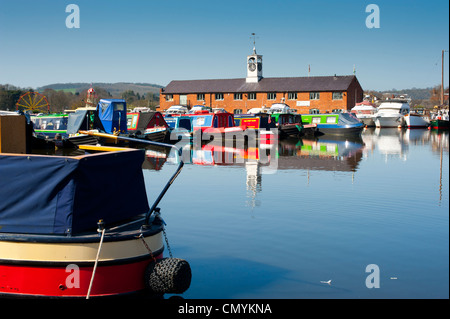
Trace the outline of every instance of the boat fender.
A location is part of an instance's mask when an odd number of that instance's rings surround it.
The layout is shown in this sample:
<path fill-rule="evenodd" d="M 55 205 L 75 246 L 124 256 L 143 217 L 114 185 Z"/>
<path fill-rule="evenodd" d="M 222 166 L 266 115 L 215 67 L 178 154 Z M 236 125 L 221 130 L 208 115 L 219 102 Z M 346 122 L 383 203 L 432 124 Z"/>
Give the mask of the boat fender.
<path fill-rule="evenodd" d="M 191 269 L 189 263 L 183 259 L 175 258 L 163 258 L 150 263 L 146 268 L 145 277 L 145 283 L 150 292 L 157 294 L 163 294 L 167 293 L 180 294 L 184 292 L 189 288 L 191 281 Z"/>

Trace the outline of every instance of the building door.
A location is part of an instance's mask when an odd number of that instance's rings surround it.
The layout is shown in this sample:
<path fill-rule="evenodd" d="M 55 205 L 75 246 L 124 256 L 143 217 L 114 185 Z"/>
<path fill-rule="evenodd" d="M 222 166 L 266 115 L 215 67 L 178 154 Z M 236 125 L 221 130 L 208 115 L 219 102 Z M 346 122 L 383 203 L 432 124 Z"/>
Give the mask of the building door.
<path fill-rule="evenodd" d="M 187 95 L 180 95 L 180 104 L 183 105 L 187 105 Z"/>

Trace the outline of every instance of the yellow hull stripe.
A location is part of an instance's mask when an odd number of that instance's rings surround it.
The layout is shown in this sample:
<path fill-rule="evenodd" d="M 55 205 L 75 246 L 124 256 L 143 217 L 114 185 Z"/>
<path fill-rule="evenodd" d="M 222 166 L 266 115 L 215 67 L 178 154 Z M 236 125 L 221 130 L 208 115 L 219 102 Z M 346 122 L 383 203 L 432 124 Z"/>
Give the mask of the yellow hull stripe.
<path fill-rule="evenodd" d="M 59 262 L 94 262 L 98 251 L 99 243 L 46 243 L 24 242 L 0 241 L 0 260 L 14 261 Z M 149 255 L 149 252 L 140 238 L 121 241 L 109 241 L 103 242 L 99 258 L 99 262 L 125 259 Z M 145 238 L 146 243 L 152 252 L 154 252 L 162 249 L 164 245 L 161 232 Z"/>

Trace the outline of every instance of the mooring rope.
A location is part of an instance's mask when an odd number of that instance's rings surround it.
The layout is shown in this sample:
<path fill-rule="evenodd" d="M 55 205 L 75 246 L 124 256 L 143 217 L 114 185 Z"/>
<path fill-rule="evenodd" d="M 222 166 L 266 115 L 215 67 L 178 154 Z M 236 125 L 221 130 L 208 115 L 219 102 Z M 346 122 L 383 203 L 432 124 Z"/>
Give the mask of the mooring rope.
<path fill-rule="evenodd" d="M 100 253 L 102 245 L 105 232 L 105 229 L 102 229 L 101 234 L 100 242 L 99 245 L 96 258 L 94 265 L 93 271 L 90 282 L 88 292 L 86 298 L 87 299 L 89 299 L 91 290 L 93 283 L 97 266 Z"/>

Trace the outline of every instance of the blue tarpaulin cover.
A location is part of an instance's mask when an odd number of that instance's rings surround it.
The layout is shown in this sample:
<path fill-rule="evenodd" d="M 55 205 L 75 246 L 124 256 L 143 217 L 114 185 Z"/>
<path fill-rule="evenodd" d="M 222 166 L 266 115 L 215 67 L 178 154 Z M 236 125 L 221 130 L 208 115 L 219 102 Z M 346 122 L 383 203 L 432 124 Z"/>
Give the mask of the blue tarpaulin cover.
<path fill-rule="evenodd" d="M 141 150 L 125 150 L 127 151 L 101 153 L 74 157 L 12 154 L 0 154 L 0 232 L 11 233 L 56 234 L 75 234 L 92 229 L 96 229 L 98 220 L 103 219 L 106 224 L 116 223 L 137 215 L 146 213 L 149 209 L 142 170 L 142 164 L 146 154 Z"/>
<path fill-rule="evenodd" d="M 101 99 L 98 104 L 97 108 L 99 117 L 102 123 L 106 133 L 112 134 L 115 131 L 119 131 L 123 133 L 127 133 L 127 116 L 126 101 L 122 99 Z"/>

